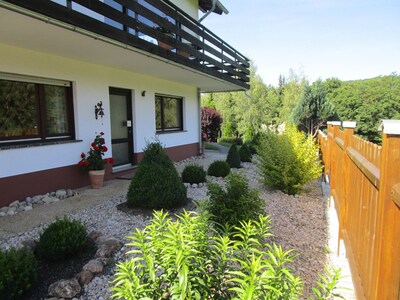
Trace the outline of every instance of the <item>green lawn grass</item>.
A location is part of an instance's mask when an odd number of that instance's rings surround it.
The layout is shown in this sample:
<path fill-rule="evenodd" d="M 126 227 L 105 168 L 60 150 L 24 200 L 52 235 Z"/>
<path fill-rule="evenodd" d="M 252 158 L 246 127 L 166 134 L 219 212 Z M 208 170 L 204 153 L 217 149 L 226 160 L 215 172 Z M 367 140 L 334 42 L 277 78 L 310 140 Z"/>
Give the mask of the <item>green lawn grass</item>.
<path fill-rule="evenodd" d="M 232 144 L 231 143 L 223 142 L 219 142 L 220 145 L 230 148 Z"/>
<path fill-rule="evenodd" d="M 213 150 L 220 151 L 220 149 L 216 146 L 212 144 L 206 143 L 205 145 L 205 149 L 209 150 Z"/>

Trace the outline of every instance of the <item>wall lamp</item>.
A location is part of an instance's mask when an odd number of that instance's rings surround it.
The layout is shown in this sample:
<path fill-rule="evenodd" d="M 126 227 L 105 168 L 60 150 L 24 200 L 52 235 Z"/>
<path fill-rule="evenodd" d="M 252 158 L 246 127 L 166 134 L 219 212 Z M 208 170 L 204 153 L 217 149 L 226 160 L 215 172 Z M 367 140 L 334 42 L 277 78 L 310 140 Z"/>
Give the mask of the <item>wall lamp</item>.
<path fill-rule="evenodd" d="M 146 91 L 142 91 L 141 95 L 144 97 L 146 93 Z"/>
<path fill-rule="evenodd" d="M 99 115 L 102 119 L 104 115 L 104 109 L 102 107 L 102 101 L 101 101 L 95 105 L 95 117 L 97 121 L 98 117 Z"/>

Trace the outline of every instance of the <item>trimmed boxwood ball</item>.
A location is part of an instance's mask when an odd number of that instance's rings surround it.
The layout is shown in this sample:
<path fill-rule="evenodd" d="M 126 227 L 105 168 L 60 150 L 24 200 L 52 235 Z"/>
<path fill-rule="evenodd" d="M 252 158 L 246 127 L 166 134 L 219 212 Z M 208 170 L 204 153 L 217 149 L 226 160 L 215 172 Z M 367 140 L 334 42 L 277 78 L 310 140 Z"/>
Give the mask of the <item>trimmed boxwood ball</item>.
<path fill-rule="evenodd" d="M 243 162 L 251 162 L 252 158 L 252 154 L 247 144 L 248 143 L 244 143 L 239 150 L 240 160 Z"/>
<path fill-rule="evenodd" d="M 36 280 L 37 274 L 37 262 L 32 252 L 25 249 L 11 249 L 5 252 L 0 251 L 0 298 L 5 300 L 12 299 L 21 299 L 23 294 L 30 289 L 33 284 Z"/>
<path fill-rule="evenodd" d="M 56 218 L 56 220 L 45 229 L 40 236 L 37 248 L 38 255 L 44 259 L 52 261 L 58 261 L 66 259 L 76 255 L 85 244 L 87 240 L 87 232 L 85 226 L 80 222 L 76 220 L 70 220 L 65 215 L 63 219 Z"/>
<path fill-rule="evenodd" d="M 229 150 L 226 161 L 230 166 L 232 168 L 240 168 L 240 157 L 236 144 L 232 144 Z"/>
<path fill-rule="evenodd" d="M 184 168 L 184 169 L 182 173 L 182 181 L 188 183 L 193 184 L 197 184 L 201 183 L 206 182 L 206 173 L 203 167 L 198 165 L 189 165 Z"/>
<path fill-rule="evenodd" d="M 230 172 L 230 168 L 229 164 L 225 161 L 220 160 L 216 160 L 211 164 L 210 165 L 207 172 L 209 174 L 207 175 L 218 177 L 226 177 Z"/>
<path fill-rule="evenodd" d="M 132 179 L 127 195 L 127 203 L 129 207 L 137 207 L 153 209 L 171 208 L 187 204 L 187 198 L 186 189 L 180 177 L 171 160 L 167 155 L 159 142 L 148 144 L 144 150 L 144 154 L 135 174 Z"/>

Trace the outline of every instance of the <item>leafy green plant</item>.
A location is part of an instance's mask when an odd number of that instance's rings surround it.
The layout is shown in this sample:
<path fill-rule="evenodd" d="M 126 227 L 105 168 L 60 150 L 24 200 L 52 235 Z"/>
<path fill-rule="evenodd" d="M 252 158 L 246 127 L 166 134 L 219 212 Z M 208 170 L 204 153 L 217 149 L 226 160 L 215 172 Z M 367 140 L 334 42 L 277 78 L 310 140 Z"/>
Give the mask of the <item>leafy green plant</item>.
<path fill-rule="evenodd" d="M 198 184 L 199 183 L 206 182 L 206 173 L 203 167 L 198 165 L 189 165 L 184 168 L 184 169 L 182 173 L 182 181 L 185 182 L 192 184 L 194 183 Z"/>
<path fill-rule="evenodd" d="M 269 218 L 260 215 L 259 219 L 241 223 L 239 227 L 235 228 L 236 235 L 234 240 L 227 236 L 222 236 L 214 233 L 208 220 L 208 214 L 204 212 L 197 213 L 184 211 L 174 222 L 165 212 L 154 212 L 154 217 L 149 225 L 143 230 L 138 229 L 128 238 L 132 241 L 126 245 L 133 248 L 127 253 L 133 255 L 131 259 L 118 264 L 116 275 L 112 283 L 113 298 L 134 299 L 276 299 L 281 296 L 299 295 L 301 290 L 301 282 L 299 278 L 291 275 L 291 270 L 285 266 L 294 258 L 289 252 L 285 252 L 277 246 L 271 246 L 269 250 L 264 251 L 262 246 L 269 234 Z M 284 299 L 296 299 L 287 297 Z"/>
<path fill-rule="evenodd" d="M 4 252 L 0 250 L 0 291 L 1 299 L 7 300 L 10 299 L 20 299 L 23 294 L 29 289 L 36 280 L 37 264 L 36 260 L 32 252 L 24 249 L 11 249 Z"/>
<path fill-rule="evenodd" d="M 342 299 L 346 299 L 342 295 L 338 293 L 337 289 L 344 289 L 337 287 L 338 283 L 341 278 L 341 269 L 335 268 L 330 269 L 325 266 L 325 275 L 318 274 L 320 279 L 317 283 L 317 287 L 312 288 L 312 289 L 316 297 L 317 298 L 311 297 L 310 300 L 319 300 L 332 299 L 329 297 L 333 296 Z"/>
<path fill-rule="evenodd" d="M 207 173 L 208 175 L 218 177 L 226 177 L 230 172 L 230 167 L 228 163 L 224 161 L 220 160 L 217 160 L 210 164 L 210 165 L 208 168 Z"/>
<path fill-rule="evenodd" d="M 232 168 L 240 168 L 241 164 L 240 166 L 241 160 L 240 162 L 240 157 L 236 144 L 234 144 L 236 143 L 232 144 L 229 150 L 226 161 L 230 166 Z"/>
<path fill-rule="evenodd" d="M 160 143 L 156 142 L 148 144 L 144 150 L 144 155 L 132 180 L 127 195 L 127 204 L 131 207 L 140 207 L 152 209 L 171 208 L 186 204 L 187 200 L 186 189 L 183 184 L 182 180 L 175 168 L 170 158 L 168 157 Z"/>
<path fill-rule="evenodd" d="M 262 182 L 266 187 L 279 189 L 285 193 L 292 195 L 297 194 L 302 191 L 302 186 L 307 183 L 319 177 L 322 171 L 322 166 L 318 158 L 318 147 L 313 139 L 310 135 L 306 136 L 301 132 L 297 131 L 294 126 L 289 126 L 283 134 L 271 133 L 266 136 L 262 141 L 258 149 L 259 158 L 257 163 Z"/>
<path fill-rule="evenodd" d="M 252 160 L 252 154 L 249 148 L 247 143 L 245 143 L 240 147 L 239 152 L 240 160 L 243 162 L 251 162 Z"/>
<path fill-rule="evenodd" d="M 87 234 L 85 226 L 77 220 L 70 220 L 65 215 L 63 219 L 58 218 L 43 231 L 40 236 L 37 248 L 37 252 L 43 259 L 55 261 L 66 259 L 73 256 L 78 253 L 80 249 L 84 246 L 87 240 Z"/>
<path fill-rule="evenodd" d="M 218 184 L 210 183 L 208 185 L 208 194 L 210 198 L 206 209 L 211 213 L 211 219 L 217 223 L 217 228 L 222 229 L 228 226 L 238 226 L 241 221 L 247 221 L 256 217 L 258 214 L 263 213 L 263 202 L 259 197 L 258 190 L 250 188 L 247 180 L 242 176 L 232 172 L 227 178 L 226 191 L 221 188 Z"/>

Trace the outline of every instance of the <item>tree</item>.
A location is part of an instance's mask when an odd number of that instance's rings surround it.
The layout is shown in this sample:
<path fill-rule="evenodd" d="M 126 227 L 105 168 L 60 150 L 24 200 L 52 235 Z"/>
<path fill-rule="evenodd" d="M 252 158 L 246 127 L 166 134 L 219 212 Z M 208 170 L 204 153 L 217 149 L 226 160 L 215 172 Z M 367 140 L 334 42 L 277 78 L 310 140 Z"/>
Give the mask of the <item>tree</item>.
<path fill-rule="evenodd" d="M 202 108 L 201 109 L 201 127 L 202 133 L 208 135 L 206 136 L 212 140 L 210 141 L 216 141 L 220 132 L 221 124 L 223 120 L 221 116 L 216 110 L 211 108 L 204 107 Z"/>
<path fill-rule="evenodd" d="M 300 99 L 301 94 L 304 86 L 306 82 L 305 78 L 303 74 L 298 75 L 292 70 L 290 70 L 289 77 L 283 87 L 282 106 L 280 110 L 280 123 L 289 121 L 291 115 L 293 110 L 297 105 Z"/>
<path fill-rule="evenodd" d="M 293 111 L 291 117 L 291 121 L 300 129 L 313 136 L 315 136 L 321 126 L 328 120 L 335 117 L 335 110 L 333 106 L 327 98 L 325 88 L 321 80 L 317 80 L 311 87 L 307 82 L 305 85 L 298 104 Z"/>
<path fill-rule="evenodd" d="M 327 97 L 336 106 L 338 117 L 343 121 L 356 121 L 357 125 L 355 133 L 372 142 L 380 143 L 381 139 L 381 134 L 377 130 L 382 119 L 396 119 L 400 118 L 400 76 L 395 73 L 390 75 L 363 80 L 341 82 L 334 79 L 327 80 L 324 84 L 328 86 L 327 93 Z"/>

